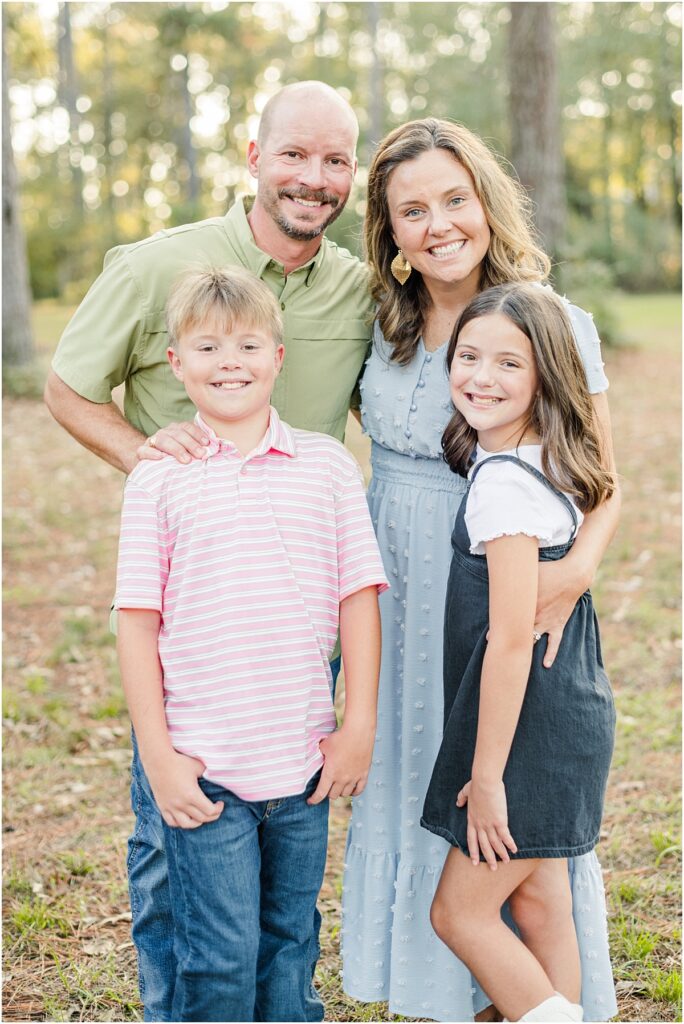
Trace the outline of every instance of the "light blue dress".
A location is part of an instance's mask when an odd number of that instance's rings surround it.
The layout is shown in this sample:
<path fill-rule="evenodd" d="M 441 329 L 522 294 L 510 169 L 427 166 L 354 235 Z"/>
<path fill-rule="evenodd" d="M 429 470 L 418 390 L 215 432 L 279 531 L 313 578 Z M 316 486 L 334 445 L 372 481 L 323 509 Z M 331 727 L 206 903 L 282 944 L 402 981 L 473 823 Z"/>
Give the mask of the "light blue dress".
<path fill-rule="evenodd" d="M 451 556 L 450 537 L 466 483 L 442 461 L 441 437 L 452 411 L 445 360 L 446 344 L 430 354 L 421 342 L 412 363 L 403 367 L 389 360 L 390 350 L 376 324 L 373 347 L 361 385 L 363 426 L 372 439 L 372 480 L 367 497 L 391 588 L 380 597 L 383 635 L 377 737 L 366 791 L 355 800 L 347 842 L 343 898 L 342 954 L 344 990 L 361 1001 L 388 1000 L 390 1012 L 439 1021 L 468 1021 L 489 1002 L 465 967 L 436 936 L 429 923 L 429 910 L 449 846 L 447 842 L 419 826 L 424 797 L 442 737 L 443 717 L 442 660 L 443 611 Z M 582 967 L 582 1002 L 587 1020 L 606 1021 L 617 1012 L 609 955 L 603 880 L 598 859 L 594 852 L 568 861 Z M 607 388 L 597 332 L 588 313 L 568 305 L 592 393 Z"/>

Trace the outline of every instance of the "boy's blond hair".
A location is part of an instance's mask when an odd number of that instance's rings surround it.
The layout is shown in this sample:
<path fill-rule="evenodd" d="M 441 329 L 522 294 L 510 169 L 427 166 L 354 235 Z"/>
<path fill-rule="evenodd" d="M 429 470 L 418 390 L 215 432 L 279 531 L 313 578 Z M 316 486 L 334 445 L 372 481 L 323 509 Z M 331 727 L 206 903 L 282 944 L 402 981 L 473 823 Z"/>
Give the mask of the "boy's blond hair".
<path fill-rule="evenodd" d="M 177 350 L 179 338 L 190 330 L 208 324 L 219 326 L 229 332 L 238 323 L 247 327 L 262 329 L 271 335 L 276 346 L 283 342 L 283 323 L 276 299 L 269 287 L 250 272 L 239 266 L 220 268 L 208 266 L 196 266 L 183 273 L 172 285 L 166 308 L 166 316 L 169 344 Z"/>

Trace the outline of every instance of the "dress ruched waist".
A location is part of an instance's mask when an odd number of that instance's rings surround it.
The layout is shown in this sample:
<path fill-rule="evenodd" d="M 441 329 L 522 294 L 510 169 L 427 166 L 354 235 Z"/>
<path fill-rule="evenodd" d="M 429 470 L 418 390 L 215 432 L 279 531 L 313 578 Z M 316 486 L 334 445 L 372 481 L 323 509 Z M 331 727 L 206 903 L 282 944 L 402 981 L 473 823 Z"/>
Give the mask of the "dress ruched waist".
<path fill-rule="evenodd" d="M 453 472 L 441 456 L 437 458 L 431 458 L 399 453 L 372 441 L 371 452 L 371 462 L 374 481 L 392 482 L 407 485 L 420 489 L 446 491 L 453 493 L 463 493 L 466 488 L 466 480 Z"/>

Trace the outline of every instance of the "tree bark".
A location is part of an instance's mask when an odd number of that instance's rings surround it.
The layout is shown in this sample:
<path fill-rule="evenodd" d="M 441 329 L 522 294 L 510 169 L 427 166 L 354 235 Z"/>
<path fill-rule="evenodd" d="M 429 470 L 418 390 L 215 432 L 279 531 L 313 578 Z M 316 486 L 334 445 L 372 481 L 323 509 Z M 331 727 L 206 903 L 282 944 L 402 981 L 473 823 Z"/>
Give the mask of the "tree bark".
<path fill-rule="evenodd" d="M 18 183 L 12 148 L 8 87 L 8 68 L 5 47 L 6 32 L 5 13 L 3 8 L 2 17 L 2 194 L 3 219 L 2 232 L 2 344 L 3 366 L 7 368 L 26 365 L 32 361 L 34 353 L 30 316 L 31 301 L 25 240 L 20 218 Z"/>
<path fill-rule="evenodd" d="M 368 13 L 368 26 L 372 50 L 372 60 L 369 77 L 369 115 L 368 152 L 367 160 L 370 161 L 374 152 L 384 133 L 384 118 L 383 71 L 378 50 L 378 38 L 379 4 L 374 0 L 367 5 Z"/>
<path fill-rule="evenodd" d="M 535 222 L 545 248 L 552 257 L 557 255 L 562 242 L 565 219 L 565 199 L 558 96 L 554 3 L 510 3 L 511 19 L 509 41 L 509 107 L 511 122 L 511 159 L 521 181 L 536 207 Z"/>
<path fill-rule="evenodd" d="M 62 2 L 58 5 L 57 28 L 57 54 L 58 60 L 57 89 L 59 103 L 68 112 L 70 141 L 68 146 L 60 148 L 59 157 L 61 164 L 70 174 L 71 203 L 69 208 L 64 211 L 66 215 L 62 230 L 72 238 L 80 237 L 84 219 L 83 196 L 83 174 L 79 162 L 71 166 L 70 159 L 72 152 L 80 149 L 79 130 L 81 116 L 77 109 L 78 85 L 74 56 L 71 26 L 70 3 Z M 63 294 L 67 285 L 82 276 L 82 268 L 78 247 L 68 246 L 57 270 L 59 293 Z"/>

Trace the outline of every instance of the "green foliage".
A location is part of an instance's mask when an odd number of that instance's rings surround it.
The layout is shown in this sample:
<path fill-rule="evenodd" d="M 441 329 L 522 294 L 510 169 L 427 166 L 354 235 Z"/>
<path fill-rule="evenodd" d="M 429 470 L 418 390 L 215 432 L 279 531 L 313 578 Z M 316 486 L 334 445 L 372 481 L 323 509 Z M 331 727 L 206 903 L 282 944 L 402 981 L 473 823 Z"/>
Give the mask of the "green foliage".
<path fill-rule="evenodd" d="M 97 720 L 112 718 L 119 718 L 126 714 L 126 704 L 125 699 L 121 690 L 117 687 L 117 692 L 94 708 L 92 712 L 92 717 Z"/>
<path fill-rule="evenodd" d="M 592 314 L 600 337 L 603 343 L 607 345 L 615 344 L 620 341 L 620 331 L 618 318 L 615 309 L 615 288 L 614 275 L 607 264 L 591 260 L 579 260 L 571 262 L 562 263 L 554 269 L 553 278 L 557 290 L 567 296 L 569 300 Z"/>
<path fill-rule="evenodd" d="M 627 879 L 615 885 L 613 891 L 617 900 L 628 903 L 633 903 L 643 894 L 638 884 L 634 881 Z"/>
<path fill-rule="evenodd" d="M 12 866 L 8 871 L 3 886 L 4 890 L 8 896 L 31 899 L 33 892 L 33 887 L 31 881 Z"/>
<path fill-rule="evenodd" d="M 658 866 L 665 857 L 681 857 L 682 849 L 681 840 L 676 839 L 669 833 L 664 833 L 660 831 L 653 832 L 650 838 L 653 846 L 657 854 L 655 865 Z"/>
<path fill-rule="evenodd" d="M 26 898 L 16 906 L 9 917 L 10 933 L 10 938 L 23 938 L 30 937 L 32 933 L 48 931 L 52 934 L 65 937 L 70 934 L 71 928 L 66 919 L 46 904 L 44 900 L 37 898 Z"/>
<path fill-rule="evenodd" d="M 365 170 L 376 142 L 394 125 L 426 114 L 461 119 L 505 155 L 509 145 L 507 58 L 509 7 L 507 3 L 124 3 L 70 3 L 77 103 L 69 115 L 59 95 L 55 15 L 45 5 L 5 3 L 15 142 L 34 295 L 78 301 L 100 266 L 105 249 L 189 220 L 222 214 L 236 195 L 254 188 L 245 166 L 246 149 L 265 99 L 285 83 L 319 77 L 345 92 L 360 116 L 360 188 L 330 236 L 357 252 Z M 569 211 L 563 259 L 579 266 L 609 265 L 617 285 L 630 290 L 677 288 L 680 275 L 681 9 L 676 3 L 555 4 L 558 51 L 558 80 Z"/>
<path fill-rule="evenodd" d="M 675 1019 L 681 1019 L 682 988 L 682 979 L 681 972 L 677 970 L 665 971 L 658 969 L 654 969 L 650 977 L 647 992 L 654 1000 L 668 1003 L 679 1009 L 679 1014 Z"/>
<path fill-rule="evenodd" d="M 44 367 L 36 363 L 31 363 L 27 366 L 15 367 L 3 367 L 2 376 L 2 387 L 3 395 L 19 398 L 42 399 L 46 375 Z"/>
<path fill-rule="evenodd" d="M 90 874 L 95 870 L 95 866 L 89 859 L 86 853 L 81 849 L 76 851 L 63 853 L 60 857 L 61 863 L 70 875 L 74 877 L 84 877 Z"/>

